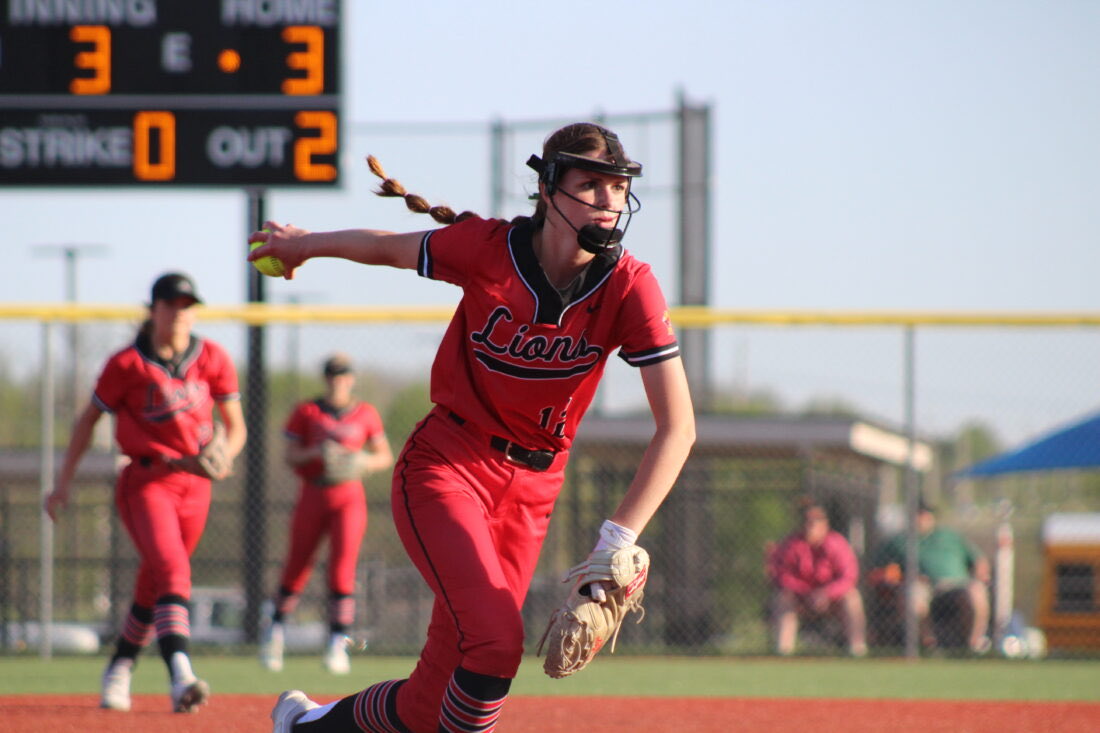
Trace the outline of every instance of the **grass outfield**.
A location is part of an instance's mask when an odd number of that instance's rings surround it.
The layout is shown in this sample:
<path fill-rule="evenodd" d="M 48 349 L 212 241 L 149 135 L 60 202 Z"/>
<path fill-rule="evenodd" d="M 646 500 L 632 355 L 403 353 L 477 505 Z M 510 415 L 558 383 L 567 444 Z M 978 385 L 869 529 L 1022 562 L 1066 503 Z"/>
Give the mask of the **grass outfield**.
<path fill-rule="evenodd" d="M 880 698 L 961 700 L 1100 701 L 1100 662 L 1059 660 L 1030 661 L 984 660 L 825 659 L 639 657 L 603 656 L 575 677 L 552 681 L 541 672 L 541 659 L 526 657 L 511 692 L 520 695 L 608 695 L 755 697 Z M 365 654 L 353 656 L 353 674 L 336 678 L 321 669 L 319 657 L 290 656 L 282 673 L 266 672 L 252 657 L 195 655 L 195 668 L 217 694 L 274 694 L 292 687 L 319 695 L 347 695 L 374 681 L 407 676 L 416 661 L 408 657 L 377 657 Z M 105 657 L 59 657 L 46 661 L 34 656 L 0 656 L 0 694 L 97 694 Z M 134 693 L 162 693 L 165 688 L 165 668 L 156 656 L 147 652 L 134 675 Z"/>

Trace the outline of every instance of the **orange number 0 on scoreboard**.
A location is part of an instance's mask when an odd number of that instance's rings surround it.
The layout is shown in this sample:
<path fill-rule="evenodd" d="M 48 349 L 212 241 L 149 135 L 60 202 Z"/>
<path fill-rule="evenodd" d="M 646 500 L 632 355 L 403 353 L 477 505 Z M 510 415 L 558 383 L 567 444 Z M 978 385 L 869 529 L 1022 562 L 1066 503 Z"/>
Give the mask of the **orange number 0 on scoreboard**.
<path fill-rule="evenodd" d="M 167 111 L 140 111 L 135 114 L 133 124 L 133 170 L 136 179 L 143 181 L 171 181 L 176 175 L 176 130 L 175 115 Z M 159 144 L 156 150 L 157 162 L 153 162 L 152 136 L 155 129 L 158 135 Z"/>

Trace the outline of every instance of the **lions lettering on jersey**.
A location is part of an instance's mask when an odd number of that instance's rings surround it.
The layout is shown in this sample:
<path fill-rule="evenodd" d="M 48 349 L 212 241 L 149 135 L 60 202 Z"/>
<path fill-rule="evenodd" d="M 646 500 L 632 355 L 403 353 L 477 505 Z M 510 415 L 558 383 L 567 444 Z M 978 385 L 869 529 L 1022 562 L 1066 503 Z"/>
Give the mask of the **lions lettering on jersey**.
<path fill-rule="evenodd" d="M 200 408 L 210 400 L 210 387 L 206 382 L 184 381 L 180 382 L 149 384 L 147 391 L 145 405 L 142 410 L 142 417 L 150 423 L 157 423 L 172 419 L 178 413 Z"/>
<path fill-rule="evenodd" d="M 483 328 L 471 334 L 470 339 L 485 348 L 473 348 L 474 356 L 490 370 L 511 376 L 528 379 L 553 379 L 566 378 L 592 370 L 600 362 L 605 350 L 599 346 L 589 344 L 583 331 L 577 338 L 567 335 L 549 337 L 542 335 L 529 335 L 530 325 L 522 324 L 510 336 L 501 333 L 505 328 L 497 328 L 502 320 L 509 323 L 515 320 L 507 306 L 499 306 L 489 316 Z M 508 361 L 502 357 L 512 357 Z"/>

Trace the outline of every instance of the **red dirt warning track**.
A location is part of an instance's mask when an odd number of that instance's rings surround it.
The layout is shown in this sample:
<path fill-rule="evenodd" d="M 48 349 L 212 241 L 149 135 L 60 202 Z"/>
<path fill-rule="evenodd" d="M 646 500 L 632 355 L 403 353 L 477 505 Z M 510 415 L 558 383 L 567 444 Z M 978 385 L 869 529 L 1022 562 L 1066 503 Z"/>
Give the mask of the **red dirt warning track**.
<path fill-rule="evenodd" d="M 497 730 L 501 733 L 576 733 L 587 729 L 606 733 L 1071 733 L 1093 733 L 1100 730 L 1100 703 L 1047 702 L 773 699 L 630 697 L 512 697 L 506 705 Z M 95 695 L 0 695 L 0 729 L 6 733 L 266 733 L 271 730 L 268 714 L 275 698 L 270 696 L 216 695 L 197 715 L 170 714 L 166 695 L 135 696 L 133 711 L 126 713 L 99 710 Z"/>

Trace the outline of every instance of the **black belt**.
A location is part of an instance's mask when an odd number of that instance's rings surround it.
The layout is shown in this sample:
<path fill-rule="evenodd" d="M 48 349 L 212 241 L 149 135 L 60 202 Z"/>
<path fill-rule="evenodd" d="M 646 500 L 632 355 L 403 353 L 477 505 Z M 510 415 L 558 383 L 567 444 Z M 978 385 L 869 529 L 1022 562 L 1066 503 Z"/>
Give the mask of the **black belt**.
<path fill-rule="evenodd" d="M 524 448 L 501 437 L 495 435 L 490 437 L 489 443 L 492 448 L 503 453 L 507 461 L 521 465 L 538 472 L 544 472 L 552 466 L 556 453 L 548 450 L 536 450 Z M 449 416 L 456 424 L 465 425 L 466 419 L 449 410 Z"/>

